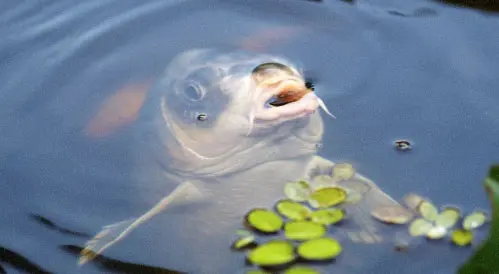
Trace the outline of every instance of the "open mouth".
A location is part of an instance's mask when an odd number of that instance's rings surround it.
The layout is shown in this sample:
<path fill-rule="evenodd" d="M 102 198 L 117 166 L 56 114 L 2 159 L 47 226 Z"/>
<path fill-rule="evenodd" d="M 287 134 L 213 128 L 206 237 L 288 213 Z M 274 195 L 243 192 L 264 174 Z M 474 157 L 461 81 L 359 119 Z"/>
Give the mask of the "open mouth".
<path fill-rule="evenodd" d="M 271 98 L 267 103 L 269 106 L 274 107 L 278 107 L 283 106 L 287 104 L 295 102 L 299 100 L 309 92 L 312 92 L 309 90 L 283 90 L 285 91 L 281 91 L 276 95 L 271 97 Z"/>
<path fill-rule="evenodd" d="M 266 120 L 275 120 L 279 119 L 290 120 L 290 119 L 302 117 L 315 111 L 320 107 L 330 116 L 335 117 L 329 111 L 322 100 L 310 89 L 305 84 L 303 80 L 297 77 L 285 77 L 287 78 L 273 79 L 261 87 L 263 91 L 257 100 L 258 108 L 255 118 Z"/>
<path fill-rule="evenodd" d="M 254 117 L 263 120 L 288 120 L 301 117 L 314 112 L 319 107 L 323 109 L 330 116 L 334 117 L 328 110 L 324 103 L 307 85 L 304 80 L 298 72 L 292 68 L 278 63 L 266 63 L 254 68 L 252 76 L 262 92 L 259 95 L 257 101 L 257 110 Z"/>

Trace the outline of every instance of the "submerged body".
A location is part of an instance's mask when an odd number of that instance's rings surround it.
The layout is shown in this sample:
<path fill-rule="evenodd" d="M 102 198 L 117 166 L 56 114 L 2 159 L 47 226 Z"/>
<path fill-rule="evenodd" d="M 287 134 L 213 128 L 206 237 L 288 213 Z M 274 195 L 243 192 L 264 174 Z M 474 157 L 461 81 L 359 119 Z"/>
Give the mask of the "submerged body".
<path fill-rule="evenodd" d="M 172 254 L 165 259 L 169 267 L 178 267 L 189 273 L 222 273 L 230 255 L 229 244 L 245 213 L 254 207 L 268 207 L 281 197 L 285 183 L 329 172 L 334 163 L 316 156 L 317 149 L 322 140 L 323 132 L 323 122 L 318 109 L 324 103 L 306 87 L 303 76 L 288 60 L 269 55 L 234 52 L 222 54 L 214 50 L 197 49 L 182 53 L 173 60 L 160 79 L 148 93 L 140 114 L 141 131 L 139 138 L 155 154 L 155 159 L 165 172 L 165 184 L 177 184 L 175 190 L 160 201 L 150 210 L 137 218 L 107 226 L 89 242 L 80 259 L 80 264 L 89 261 L 97 254 L 121 240 L 135 228 L 165 209 L 160 218 L 173 227 L 165 237 L 174 237 L 182 246 L 164 246 Z M 372 230 L 374 223 L 365 209 L 375 206 L 400 206 L 369 180 L 361 178 L 369 190 L 354 212 L 353 218 L 362 230 Z M 189 266 L 174 264 L 186 255 L 189 259 Z M 273 97 L 277 97 L 277 107 L 271 107 Z M 184 208 L 181 214 L 172 209 L 179 206 Z"/>

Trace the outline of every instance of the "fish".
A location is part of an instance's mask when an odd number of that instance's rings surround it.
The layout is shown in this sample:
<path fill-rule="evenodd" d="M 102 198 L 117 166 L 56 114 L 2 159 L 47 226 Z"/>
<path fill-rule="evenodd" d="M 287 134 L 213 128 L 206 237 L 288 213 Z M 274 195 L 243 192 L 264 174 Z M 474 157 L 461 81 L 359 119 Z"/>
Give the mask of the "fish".
<path fill-rule="evenodd" d="M 191 48 L 174 57 L 160 76 L 139 99 L 144 101 L 140 109 L 134 109 L 132 118 L 127 116 L 126 121 L 136 120 L 138 139 L 163 173 L 165 186 L 174 185 L 174 189 L 143 214 L 126 220 L 118 220 L 106 226 L 87 242 L 79 257 L 78 264 L 84 265 L 106 250 L 122 241 L 135 229 L 146 222 L 154 220 L 168 226 L 168 236 L 183 244 L 165 247 L 168 262 L 188 273 L 228 273 L 226 268 L 230 255 L 228 239 L 240 227 L 243 216 L 253 208 L 273 205 L 283 194 L 284 184 L 302 179 L 308 180 L 322 174 L 330 174 L 336 164 L 318 155 L 318 150 L 323 141 L 324 125 L 321 109 L 329 115 L 329 111 L 318 95 L 307 87 L 302 69 L 286 57 L 237 49 L 229 51 L 215 48 Z M 364 199 L 354 205 L 354 214 L 350 217 L 358 226 L 356 230 L 349 230 L 350 235 L 357 233 L 362 236 L 357 238 L 366 243 L 380 242 L 376 231 L 377 223 L 369 215 L 374 206 L 403 207 L 374 183 L 361 175 L 355 174 L 358 184 L 353 184 L 350 188 L 363 188 Z M 91 122 L 87 134 L 99 133 L 98 126 Z M 188 265 L 182 264 L 188 256 Z M 178 208 L 184 208 L 179 215 Z M 106 134 L 93 134 L 100 137 Z"/>

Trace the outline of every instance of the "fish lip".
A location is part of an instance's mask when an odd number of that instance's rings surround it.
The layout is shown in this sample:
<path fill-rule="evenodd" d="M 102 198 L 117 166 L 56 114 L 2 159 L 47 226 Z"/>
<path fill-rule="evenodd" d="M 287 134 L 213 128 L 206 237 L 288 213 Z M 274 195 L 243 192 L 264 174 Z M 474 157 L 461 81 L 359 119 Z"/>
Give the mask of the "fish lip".
<path fill-rule="evenodd" d="M 317 102 L 315 94 L 307 87 L 305 81 L 300 77 L 289 77 L 280 77 L 280 79 L 270 79 L 261 84 L 259 88 L 262 90 L 259 95 L 256 101 L 257 105 L 257 109 L 255 115 L 255 119 L 264 121 L 287 120 L 291 120 L 305 116 L 314 112 L 320 106 Z M 271 106 L 267 108 L 267 103 L 272 97 L 277 96 L 284 91 L 293 91 L 297 95 L 294 97 L 300 97 L 296 100 L 279 106 Z"/>

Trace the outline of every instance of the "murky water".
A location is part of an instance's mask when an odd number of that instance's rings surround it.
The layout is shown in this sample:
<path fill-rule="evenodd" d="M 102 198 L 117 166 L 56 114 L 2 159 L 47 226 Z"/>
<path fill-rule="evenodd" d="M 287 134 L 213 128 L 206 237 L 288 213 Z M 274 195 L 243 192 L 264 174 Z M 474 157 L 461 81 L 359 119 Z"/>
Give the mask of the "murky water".
<path fill-rule="evenodd" d="M 101 1 L 10 1 L 0 4 L 0 198 L 0 255 L 1 267 L 8 273 L 100 273 L 114 270 L 138 273 L 168 273 L 166 269 L 184 270 L 190 260 L 170 262 L 164 251 L 179 244 L 167 232 L 168 219 L 150 223 L 104 254 L 107 258 L 81 268 L 77 268 L 75 252 L 104 225 L 142 214 L 170 190 L 162 188 L 160 171 L 137 175 L 134 168 L 142 163 L 142 156 L 134 150 L 130 127 L 124 127 L 108 138 L 92 139 L 84 134 L 85 127 L 104 101 L 122 87 L 147 82 L 161 72 L 173 56 L 190 47 L 245 47 L 283 55 L 301 64 L 318 92 L 338 119 L 326 120 L 324 142 L 319 155 L 332 160 L 349 162 L 397 199 L 412 191 L 428 196 L 438 204 L 453 203 L 467 211 L 488 206 L 481 185 L 489 164 L 499 161 L 499 95 L 496 91 L 499 84 L 499 36 L 495 35 L 499 22 L 499 17 L 472 10 L 418 1 L 359 1 L 354 5 L 338 1 L 315 2 L 299 1 L 253 1 L 251 5 L 238 1 Z M 411 253 L 394 253 L 390 246 L 353 246 L 333 265 L 325 267 L 329 273 L 402 273 L 451 273 L 470 253 L 472 249 L 455 249 L 444 243 L 424 244 Z M 397 153 L 391 143 L 399 137 L 413 142 L 413 149 L 407 153 Z M 227 262 L 230 273 L 239 273 L 243 270 L 242 254 L 234 254 L 234 260 Z M 155 270 L 144 265 L 164 268 Z"/>

